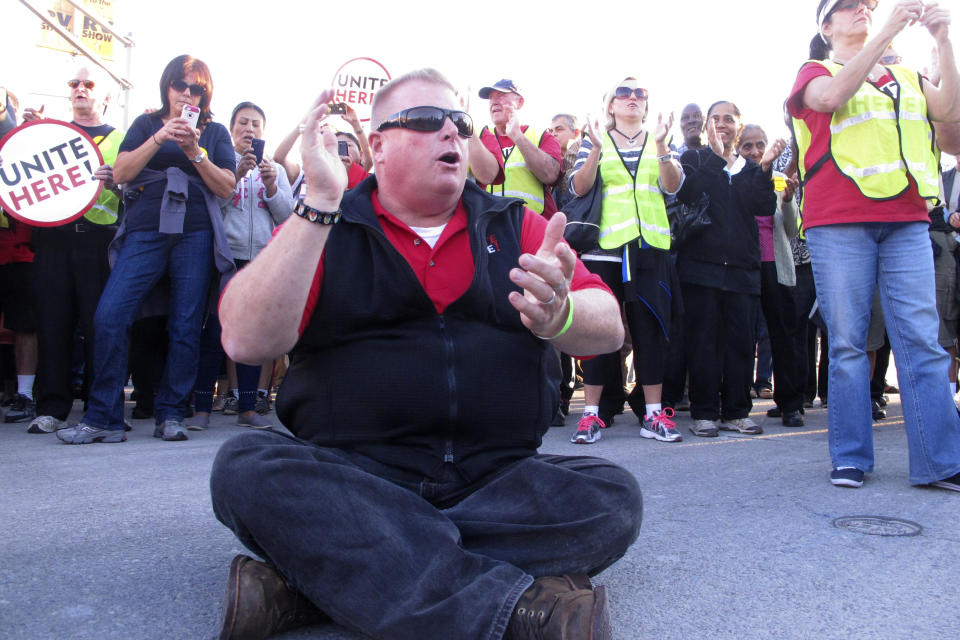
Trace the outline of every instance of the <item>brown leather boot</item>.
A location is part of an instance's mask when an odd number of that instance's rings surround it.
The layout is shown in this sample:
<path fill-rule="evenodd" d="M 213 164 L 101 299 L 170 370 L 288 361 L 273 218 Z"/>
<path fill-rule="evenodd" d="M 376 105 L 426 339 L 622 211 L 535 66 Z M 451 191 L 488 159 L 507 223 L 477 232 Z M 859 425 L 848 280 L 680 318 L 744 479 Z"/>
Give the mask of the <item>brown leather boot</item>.
<path fill-rule="evenodd" d="M 605 589 L 601 586 L 591 589 L 589 579 L 585 576 L 539 577 L 520 597 L 508 626 L 505 640 L 613 640 Z"/>
<path fill-rule="evenodd" d="M 281 632 L 304 626 L 326 622 L 331 622 L 329 618 L 294 588 L 290 587 L 271 565 L 257 561 L 245 555 L 236 555 L 231 564 L 224 601 L 222 626 L 218 640 L 263 640 Z"/>

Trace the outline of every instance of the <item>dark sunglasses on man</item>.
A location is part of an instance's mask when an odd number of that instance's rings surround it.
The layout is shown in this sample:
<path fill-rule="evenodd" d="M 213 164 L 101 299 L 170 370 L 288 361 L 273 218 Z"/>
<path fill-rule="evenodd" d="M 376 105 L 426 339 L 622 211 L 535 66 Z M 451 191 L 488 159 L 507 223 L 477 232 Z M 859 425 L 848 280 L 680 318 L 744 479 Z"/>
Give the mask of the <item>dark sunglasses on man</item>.
<path fill-rule="evenodd" d="M 639 100 L 648 98 L 648 93 L 646 89 L 642 88 L 632 88 L 624 86 L 620 86 L 615 89 L 614 96 L 616 98 L 626 99 L 632 96 Z"/>
<path fill-rule="evenodd" d="M 84 88 L 88 90 L 92 90 L 95 86 L 95 82 L 92 80 L 88 80 L 70 79 L 67 83 L 71 89 L 75 89 L 82 84 Z"/>
<path fill-rule="evenodd" d="M 174 80 L 170 82 L 170 87 L 174 89 L 176 92 L 181 93 L 189 87 L 190 94 L 195 97 L 204 95 L 207 90 L 205 86 L 198 84 L 192 84 L 188 85 L 184 80 Z"/>
<path fill-rule="evenodd" d="M 457 129 L 458 133 L 461 137 L 468 138 L 473 135 L 474 127 L 472 119 L 467 113 L 457 110 L 448 110 L 431 106 L 416 106 L 393 114 L 383 121 L 378 127 L 378 131 L 391 128 L 402 128 L 424 132 L 435 132 L 443 128 L 445 120 L 449 117 Z"/>

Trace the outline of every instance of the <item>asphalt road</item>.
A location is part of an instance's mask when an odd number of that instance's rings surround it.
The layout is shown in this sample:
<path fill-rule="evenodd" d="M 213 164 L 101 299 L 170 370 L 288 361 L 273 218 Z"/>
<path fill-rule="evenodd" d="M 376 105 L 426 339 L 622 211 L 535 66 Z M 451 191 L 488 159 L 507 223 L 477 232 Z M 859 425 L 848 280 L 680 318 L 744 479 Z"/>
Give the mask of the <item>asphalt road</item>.
<path fill-rule="evenodd" d="M 825 409 L 808 409 L 805 428 L 788 429 L 763 414 L 773 401 L 758 401 L 752 416 L 766 428 L 762 437 L 725 434 L 713 439 L 696 438 L 687 431 L 688 414 L 680 414 L 684 442 L 666 444 L 640 438 L 636 421 L 627 413 L 592 447 L 569 444 L 576 417 L 547 434 L 543 452 L 600 455 L 634 471 L 644 491 L 645 510 L 642 536 L 623 559 L 594 580 L 608 587 L 617 639 L 773 638 L 950 639 L 960 637 L 960 553 L 960 494 L 908 485 L 906 439 L 896 394 L 888 407 L 890 416 L 875 427 L 877 469 L 858 490 L 830 486 Z M 244 549 L 213 516 L 208 493 L 209 466 L 220 443 L 240 430 L 231 417 L 215 416 L 211 430 L 190 434 L 190 441 L 169 443 L 152 438 L 152 421 L 135 421 L 128 443 L 116 445 L 64 446 L 51 435 L 27 435 L 24 424 L 0 426 L 0 639 L 157 640 L 211 638 L 216 635 L 228 562 Z M 283 635 L 286 640 L 361 638 L 337 626 L 320 626 Z M 856 521 L 850 529 L 837 526 L 839 517 L 874 516 L 906 520 L 917 527 L 880 520 Z"/>

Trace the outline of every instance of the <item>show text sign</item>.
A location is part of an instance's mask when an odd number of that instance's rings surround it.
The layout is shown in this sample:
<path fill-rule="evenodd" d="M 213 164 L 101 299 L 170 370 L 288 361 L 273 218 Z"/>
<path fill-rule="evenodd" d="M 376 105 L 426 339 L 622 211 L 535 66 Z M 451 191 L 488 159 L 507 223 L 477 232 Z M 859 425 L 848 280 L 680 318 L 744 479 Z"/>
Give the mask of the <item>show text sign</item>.
<path fill-rule="evenodd" d="M 376 60 L 366 57 L 359 57 L 350 60 L 343 64 L 336 72 L 331 86 L 335 93 L 334 102 L 346 102 L 356 111 L 361 121 L 369 121 L 373 97 L 378 89 L 392 79 L 386 68 Z"/>
<path fill-rule="evenodd" d="M 7 134 L 0 143 L 0 204 L 6 212 L 22 222 L 35 226 L 58 226 L 72 221 L 80 217 L 94 205 L 103 187 L 103 182 L 94 178 L 94 172 L 104 163 L 100 149 L 86 133 L 72 124 L 52 119 L 42 119 L 25 123 Z"/>

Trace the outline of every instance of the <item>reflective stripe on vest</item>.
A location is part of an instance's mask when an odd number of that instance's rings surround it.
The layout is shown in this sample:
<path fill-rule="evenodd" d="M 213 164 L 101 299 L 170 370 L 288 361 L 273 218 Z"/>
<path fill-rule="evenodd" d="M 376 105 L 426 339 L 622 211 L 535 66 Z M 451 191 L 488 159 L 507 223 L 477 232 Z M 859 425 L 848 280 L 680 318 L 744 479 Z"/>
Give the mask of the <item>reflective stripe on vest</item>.
<path fill-rule="evenodd" d="M 927 199 L 939 197 L 939 166 L 933 152 L 933 132 L 926 115 L 927 108 L 919 77 L 916 73 L 902 66 L 885 67 L 893 78 L 896 88 L 896 99 L 865 81 L 854 96 L 831 116 L 829 153 L 839 171 L 853 181 L 864 196 L 876 200 L 888 200 L 902 195 L 909 187 L 909 175 L 916 182 L 920 196 Z M 801 179 L 806 180 L 806 171 L 819 159 L 806 157 L 810 144 L 811 133 L 802 120 L 793 119 L 800 156 L 799 166 Z M 842 67 L 833 61 L 817 61 L 835 75 Z"/>
<path fill-rule="evenodd" d="M 599 167 L 603 189 L 599 242 L 602 249 L 614 249 L 622 246 L 641 235 L 646 243 L 653 247 L 668 250 L 670 246 L 670 230 L 662 193 L 658 185 L 660 163 L 657 158 L 651 134 L 647 132 L 638 163 L 636 179 L 627 170 L 608 131 L 604 137 Z"/>
<path fill-rule="evenodd" d="M 84 219 L 92 223 L 102 225 L 117 223 L 120 204 L 120 198 L 112 191 L 104 188 L 94 205 L 84 214 Z M 122 131 L 115 129 L 102 138 L 93 140 L 99 147 L 104 160 L 104 164 L 114 165 L 120 145 L 124 136 Z"/>
<path fill-rule="evenodd" d="M 538 213 L 544 213 L 544 187 L 537 177 L 528 169 L 523 155 L 518 145 L 514 144 L 504 164 L 504 182 L 500 185 L 487 185 L 487 191 L 492 194 L 509 197 L 514 197 L 523 199 L 528 207 Z M 535 145 L 539 146 L 539 135 L 529 126 L 523 135 Z M 491 131 L 492 135 L 496 136 L 496 131 Z"/>

